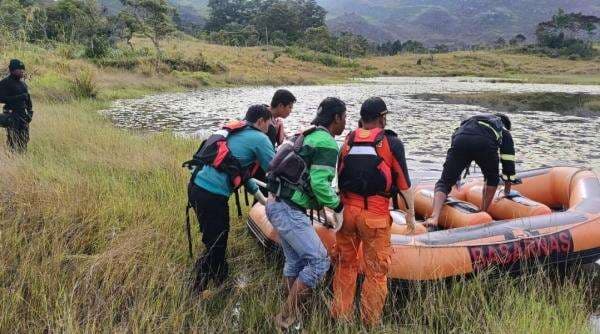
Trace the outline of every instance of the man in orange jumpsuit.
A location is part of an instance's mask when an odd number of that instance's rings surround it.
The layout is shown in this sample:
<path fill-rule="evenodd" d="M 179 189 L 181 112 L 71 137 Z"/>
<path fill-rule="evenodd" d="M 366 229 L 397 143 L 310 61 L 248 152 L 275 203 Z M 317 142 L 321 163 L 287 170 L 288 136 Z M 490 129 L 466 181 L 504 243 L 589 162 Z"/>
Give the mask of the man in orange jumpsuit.
<path fill-rule="evenodd" d="M 334 295 L 331 315 L 335 318 L 349 320 L 353 314 L 353 308 L 359 264 L 357 258 L 359 247 L 362 241 L 365 269 L 365 278 L 362 288 L 360 309 L 363 322 L 368 325 L 377 325 L 381 320 L 381 315 L 387 294 L 387 276 L 390 264 L 391 248 L 390 243 L 392 219 L 389 213 L 390 198 L 399 194 L 404 198 L 408 212 L 406 218 L 410 230 L 414 230 L 414 203 L 403 144 L 393 131 L 384 129 L 386 125 L 387 106 L 381 98 L 375 97 L 365 101 L 361 108 L 361 127 L 349 134 L 342 148 L 338 166 L 339 184 L 345 209 L 343 225 L 337 233 L 337 249 L 338 255 L 333 283 Z"/>

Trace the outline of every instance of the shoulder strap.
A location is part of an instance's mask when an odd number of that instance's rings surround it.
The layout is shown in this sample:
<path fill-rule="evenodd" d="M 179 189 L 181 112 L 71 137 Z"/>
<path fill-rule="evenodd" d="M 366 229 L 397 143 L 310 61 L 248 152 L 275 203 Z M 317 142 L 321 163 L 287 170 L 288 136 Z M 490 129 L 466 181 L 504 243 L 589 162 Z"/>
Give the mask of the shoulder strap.
<path fill-rule="evenodd" d="M 313 126 L 309 128 L 304 130 L 301 134 L 305 137 L 311 134 L 317 130 L 319 128 L 315 126 Z"/>
<path fill-rule="evenodd" d="M 377 128 L 378 129 L 366 130 L 362 129 L 358 129 L 352 132 L 349 136 L 348 146 L 352 146 L 357 145 L 358 142 L 362 145 L 377 146 L 385 136 L 385 133 L 383 129 Z M 357 133 L 360 131 L 368 131 L 368 137 L 361 137 L 359 133 L 357 139 Z"/>
<path fill-rule="evenodd" d="M 294 144 L 294 150 L 295 152 L 299 152 L 302 148 L 303 147 L 305 138 L 309 135 L 315 132 L 315 131 L 319 129 L 318 127 L 314 126 L 311 127 L 303 131 L 297 135 L 296 136 L 293 142 Z"/>
<path fill-rule="evenodd" d="M 226 131 L 230 134 L 236 133 L 241 131 L 247 128 L 250 128 L 258 131 L 262 131 L 253 124 L 244 120 L 240 121 L 235 120 L 237 121 L 232 121 L 225 125 L 222 129 Z"/>
<path fill-rule="evenodd" d="M 351 147 L 354 145 L 354 142 L 356 131 L 353 131 L 349 133 L 347 137 L 347 144 L 350 148 Z"/>

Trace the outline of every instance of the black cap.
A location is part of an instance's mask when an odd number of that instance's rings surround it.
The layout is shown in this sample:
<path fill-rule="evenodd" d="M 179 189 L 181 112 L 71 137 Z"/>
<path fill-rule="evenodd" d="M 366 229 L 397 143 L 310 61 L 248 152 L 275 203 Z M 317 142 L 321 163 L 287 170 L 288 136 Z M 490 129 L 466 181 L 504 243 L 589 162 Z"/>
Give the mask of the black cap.
<path fill-rule="evenodd" d="M 379 97 L 372 97 L 363 102 L 361 108 L 360 115 L 362 120 L 368 122 L 374 120 L 383 115 L 388 113 L 387 107 L 384 101 Z"/>
<path fill-rule="evenodd" d="M 310 123 L 314 125 L 328 126 L 332 123 L 335 118 L 335 115 L 343 114 L 346 110 L 346 105 L 343 101 L 338 98 L 332 97 L 328 97 L 321 102 L 318 108 L 317 114 L 315 119 Z"/>
<path fill-rule="evenodd" d="M 23 62 L 17 59 L 11 59 L 9 65 L 9 70 L 11 71 L 19 69 L 24 70 L 25 70 L 25 66 Z"/>

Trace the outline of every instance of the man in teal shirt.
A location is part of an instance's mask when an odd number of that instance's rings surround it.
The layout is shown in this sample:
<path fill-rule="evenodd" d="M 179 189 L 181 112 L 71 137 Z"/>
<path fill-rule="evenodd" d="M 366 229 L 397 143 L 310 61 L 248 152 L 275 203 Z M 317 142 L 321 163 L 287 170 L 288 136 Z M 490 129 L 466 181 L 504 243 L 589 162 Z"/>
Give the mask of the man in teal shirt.
<path fill-rule="evenodd" d="M 221 284 L 228 276 L 228 265 L 225 257 L 229 228 L 229 197 L 235 189 L 229 175 L 208 165 L 204 165 L 192 180 L 188 187 L 189 202 L 197 216 L 202 234 L 202 240 L 205 246 L 205 251 L 195 264 L 194 271 L 196 275 L 193 288 L 195 292 L 199 293 L 206 289 L 209 280 L 213 279 L 216 284 Z M 243 169 L 249 169 L 255 162 L 262 170 L 266 171 L 275 154 L 274 148 L 266 134 L 272 114 L 265 105 L 254 105 L 249 108 L 244 119 L 248 124 L 245 128 L 228 135 L 226 139 L 227 145 L 232 155 L 239 163 Z M 250 179 L 245 182 L 246 188 L 260 201 L 266 201 L 255 183 Z"/>

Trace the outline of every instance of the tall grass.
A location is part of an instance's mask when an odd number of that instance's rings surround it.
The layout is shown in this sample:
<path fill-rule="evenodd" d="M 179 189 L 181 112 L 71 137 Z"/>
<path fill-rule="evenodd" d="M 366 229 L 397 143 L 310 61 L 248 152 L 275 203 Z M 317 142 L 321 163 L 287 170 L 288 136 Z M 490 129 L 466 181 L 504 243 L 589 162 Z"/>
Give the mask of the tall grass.
<path fill-rule="evenodd" d="M 76 74 L 71 80 L 70 90 L 75 97 L 80 99 L 83 98 L 96 98 L 98 94 L 98 90 L 94 73 L 89 70 L 85 70 Z"/>
<path fill-rule="evenodd" d="M 197 142 L 165 134 L 145 134 L 117 129 L 96 111 L 107 107 L 110 99 L 136 96 L 152 91 L 176 88 L 179 81 L 169 78 L 160 81 L 134 73 L 103 70 L 97 73 L 98 98 L 59 99 L 55 96 L 70 96 L 68 74 L 85 64 L 47 53 L 45 61 L 24 50 L 20 55 L 33 65 L 32 85 L 36 115 L 32 125 L 29 152 L 22 156 L 12 156 L 0 145 L 0 333 L 47 332 L 168 333 L 177 332 L 210 333 L 234 332 L 255 333 L 273 332 L 271 318 L 277 311 L 284 294 L 279 260 L 262 250 L 248 233 L 243 219 L 237 219 L 232 205 L 232 227 L 228 252 L 232 273 L 224 288 L 214 289 L 213 297 L 199 298 L 189 295 L 188 280 L 192 262 L 188 257 L 183 224 L 188 174 L 179 166 L 196 148 Z M 544 273 L 523 278 L 505 277 L 493 280 L 484 275 L 468 281 L 414 285 L 404 292 L 390 296 L 386 305 L 383 326 L 371 332 L 526 332 L 571 333 L 588 331 L 587 315 L 599 310 L 598 277 L 586 277 L 557 281 Z M 304 327 L 309 333 L 326 332 L 354 333 L 363 330 L 359 322 L 339 324 L 328 317 L 329 289 L 320 287 L 307 310 Z M 194 230 L 196 253 L 201 251 L 198 232 Z M 61 70 L 56 63 L 66 63 Z"/>

